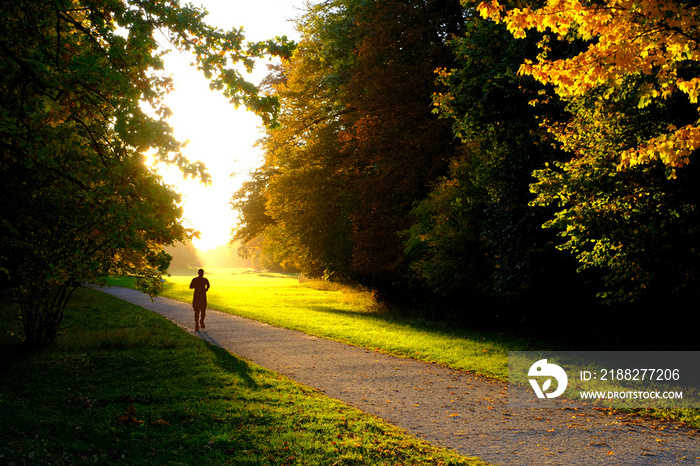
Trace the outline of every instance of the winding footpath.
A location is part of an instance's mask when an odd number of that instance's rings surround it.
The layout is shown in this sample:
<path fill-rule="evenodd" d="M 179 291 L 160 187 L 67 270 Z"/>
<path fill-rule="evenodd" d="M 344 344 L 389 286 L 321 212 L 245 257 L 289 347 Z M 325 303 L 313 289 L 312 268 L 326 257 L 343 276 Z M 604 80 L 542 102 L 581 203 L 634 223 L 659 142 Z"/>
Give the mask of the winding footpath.
<path fill-rule="evenodd" d="M 670 423 L 617 414 L 553 399 L 545 410 L 540 407 L 509 409 L 506 395 L 532 397 L 530 392 L 517 393 L 503 383 L 437 365 L 391 356 L 345 344 L 319 338 L 208 309 L 205 330 L 195 333 L 192 305 L 161 297 L 151 300 L 146 294 L 130 289 L 111 287 L 100 290 L 162 315 L 187 331 L 246 360 L 279 373 L 358 409 L 381 418 L 417 437 L 468 456 L 476 456 L 487 462 L 501 465 L 700 465 L 700 434 L 694 430 Z"/>

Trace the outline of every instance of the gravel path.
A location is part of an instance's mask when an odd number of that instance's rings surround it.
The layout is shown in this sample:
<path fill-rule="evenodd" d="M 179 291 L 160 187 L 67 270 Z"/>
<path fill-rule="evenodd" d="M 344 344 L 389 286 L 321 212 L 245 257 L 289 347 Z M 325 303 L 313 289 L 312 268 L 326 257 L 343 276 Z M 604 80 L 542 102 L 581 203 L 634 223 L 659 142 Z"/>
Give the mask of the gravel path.
<path fill-rule="evenodd" d="M 160 297 L 153 301 L 146 295 L 130 289 L 111 287 L 102 291 L 162 315 L 186 330 L 249 361 L 282 374 L 300 383 L 317 389 L 329 396 L 380 418 L 434 444 L 499 465 L 700 465 L 700 433 L 672 423 L 647 420 L 632 416 L 617 415 L 564 401 L 549 400 L 548 409 L 536 408 L 509 410 L 506 398 L 506 384 L 475 375 L 409 359 L 394 357 L 211 310 L 207 310 L 206 331 L 193 333 L 193 312 L 190 304 Z M 519 396 L 515 389 L 509 387 L 510 396 Z M 532 398 L 532 393 L 522 391 L 522 396 Z"/>

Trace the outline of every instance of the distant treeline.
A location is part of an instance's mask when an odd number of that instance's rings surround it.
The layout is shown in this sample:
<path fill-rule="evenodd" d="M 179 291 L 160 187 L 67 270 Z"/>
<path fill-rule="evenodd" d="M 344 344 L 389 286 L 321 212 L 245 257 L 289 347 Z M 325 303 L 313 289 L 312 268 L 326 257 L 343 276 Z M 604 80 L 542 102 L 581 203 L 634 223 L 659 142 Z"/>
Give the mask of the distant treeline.
<path fill-rule="evenodd" d="M 269 128 L 262 143 L 266 160 L 232 200 L 243 215 L 236 236 L 259 261 L 333 280 L 347 280 L 374 288 L 383 298 L 426 309 L 441 317 L 536 327 L 568 324 L 600 329 L 644 329 L 637 312 L 643 305 L 664 309 L 697 301 L 700 258 L 697 164 L 682 154 L 673 160 L 658 153 L 623 163 L 631 152 L 652 141 L 682 137 L 672 131 L 698 121 L 697 97 L 674 88 L 663 94 L 664 66 L 620 72 L 620 79 L 600 80 L 577 94 L 562 92 L 566 76 L 553 83 L 519 70 L 527 60 L 538 63 L 574 58 L 604 38 L 605 30 L 591 38 L 572 30 L 555 38 L 533 30 L 516 39 L 503 22 L 483 18 L 475 8 L 464 6 L 457 0 L 330 0 L 310 8 L 296 23 L 302 38 L 291 58 L 272 68 L 262 88 L 282 104 L 277 127 Z M 699 62 L 689 55 L 674 62 L 675 74 L 689 80 L 700 73 Z M 638 8 L 639 29 L 659 30 L 652 17 Z M 696 20 L 697 12 L 669 6 L 665 18 L 679 15 Z M 624 47 L 618 47 L 608 66 L 623 68 Z M 671 53 L 659 37 L 657 55 Z M 687 27 L 697 31 L 697 21 Z"/>
<path fill-rule="evenodd" d="M 165 247 L 165 252 L 169 254 L 172 258 L 168 270 L 170 273 L 186 270 L 193 271 L 200 268 L 217 267 L 250 268 L 257 270 L 261 268 L 251 259 L 241 257 L 239 253 L 240 244 L 222 244 L 212 249 L 204 250 L 198 250 L 190 241 L 185 242 L 172 246 Z"/>

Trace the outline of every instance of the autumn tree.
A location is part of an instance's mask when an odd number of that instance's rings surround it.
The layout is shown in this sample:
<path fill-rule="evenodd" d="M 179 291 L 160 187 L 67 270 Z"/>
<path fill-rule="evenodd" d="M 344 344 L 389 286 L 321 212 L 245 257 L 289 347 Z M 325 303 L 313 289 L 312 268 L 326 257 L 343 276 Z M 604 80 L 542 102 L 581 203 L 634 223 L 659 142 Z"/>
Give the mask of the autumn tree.
<path fill-rule="evenodd" d="M 455 155 L 457 149 L 450 122 L 438 119 L 431 111 L 431 97 L 437 90 L 435 70 L 453 64 L 453 56 L 448 44 L 449 39 L 461 31 L 463 24 L 462 8 L 457 1 L 381 1 L 358 10 L 355 17 L 358 41 L 348 80 L 343 86 L 346 107 L 352 111 L 348 122 L 339 135 L 343 142 L 341 166 L 347 171 L 357 205 L 351 213 L 353 250 L 351 268 L 355 277 L 364 283 L 383 288 L 394 288 L 405 280 L 408 264 L 404 251 L 404 239 L 400 234 L 414 222 L 411 212 L 413 205 L 427 195 L 433 182 L 447 171 L 449 162 Z"/>
<path fill-rule="evenodd" d="M 237 197 L 245 215 L 238 235 L 256 231 L 255 225 L 265 224 L 263 245 L 279 259 L 312 274 L 351 279 L 377 287 L 390 287 L 404 279 L 406 269 L 400 232 L 411 225 L 411 207 L 415 201 L 425 196 L 432 181 L 445 171 L 454 146 L 449 123 L 437 119 L 430 111 L 431 96 L 435 89 L 435 68 L 452 61 L 446 39 L 461 27 L 462 13 L 457 1 L 370 2 L 355 0 L 339 0 L 316 5 L 298 22 L 303 39 L 291 60 L 282 66 L 279 83 L 273 88 L 281 103 L 280 127 L 271 129 L 262 143 L 266 153 L 266 163 L 262 170 L 269 175 L 244 189 Z M 263 200 L 265 216 L 259 215 Z"/>
<path fill-rule="evenodd" d="M 146 153 L 181 168 L 185 175 L 208 179 L 203 166 L 186 161 L 167 121 L 170 112 L 162 100 L 173 84 L 162 72 L 162 54 L 156 38 L 165 39 L 180 50 L 193 52 L 200 70 L 235 104 L 245 104 L 274 120 L 275 99 L 258 96 L 256 88 L 244 80 L 233 64 L 253 65 L 253 55 L 272 48 L 273 44 L 260 44 L 252 53 L 245 50 L 240 30 L 226 32 L 210 27 L 203 20 L 205 11 L 164 1 L 22 0 L 0 5 L 0 144 L 0 271 L 19 306 L 27 344 L 41 346 L 53 342 L 68 298 L 80 283 L 98 283 L 106 271 L 119 271 L 137 276 L 140 288 L 154 295 L 158 290 L 161 275 L 171 260 L 162 247 L 192 236 L 180 223 L 179 196 L 145 165 Z"/>
<path fill-rule="evenodd" d="M 466 24 L 463 32 L 450 41 L 455 58 L 453 66 L 439 69 L 438 78 L 445 88 L 434 95 L 435 112 L 451 123 L 455 135 L 462 143 L 459 153 L 452 159 L 449 173 L 436 182 L 430 195 L 416 205 L 413 212 L 418 221 L 407 231 L 406 252 L 410 259 L 413 277 L 450 304 L 441 306 L 434 312 L 457 312 L 474 319 L 468 308 L 497 307 L 501 322 L 521 321 L 509 313 L 508 306 L 521 317 L 530 312 L 533 302 L 543 309 L 542 296 L 546 296 L 561 309 L 563 305 L 556 297 L 573 291 L 572 262 L 560 258 L 550 245 L 554 235 L 540 227 L 547 218 L 546 213 L 528 206 L 533 197 L 528 186 L 534 181 L 532 171 L 564 155 L 551 146 L 551 136 L 539 125 L 564 111 L 554 98 L 549 106 L 532 107 L 529 102 L 546 92 L 546 87 L 527 76 L 517 75 L 518 68 L 525 58 L 536 56 L 538 39 L 515 40 L 504 25 L 482 19 L 474 10 L 465 10 Z"/>
<path fill-rule="evenodd" d="M 566 240 L 560 247 L 574 253 L 583 269 L 601 269 L 606 283 L 599 296 L 611 302 L 634 301 L 645 296 L 697 295 L 697 194 L 697 170 L 688 166 L 700 144 L 697 102 L 700 83 L 698 20 L 698 9 L 689 3 L 659 0 L 645 2 L 623 1 L 589 2 L 567 1 L 548 1 L 538 8 L 518 8 L 506 11 L 497 1 L 483 2 L 479 8 L 483 15 L 505 23 L 515 37 L 525 37 L 527 30 L 536 29 L 552 36 L 540 43 L 541 52 L 537 59 L 523 62 L 520 72 L 552 85 L 560 97 L 569 103 L 570 118 L 546 122 L 552 133 L 572 156 L 571 160 L 537 171 L 538 182 L 534 187 L 538 205 L 555 205 L 560 209 L 546 226 L 559 229 Z M 575 56 L 562 58 L 550 53 L 555 43 L 581 41 L 587 48 Z"/>
<path fill-rule="evenodd" d="M 521 72 L 556 86 L 558 94 L 565 98 L 580 96 L 603 85 L 615 93 L 626 77 L 642 75 L 646 77 L 645 83 L 637 91 L 637 104 L 641 109 L 656 100 L 664 100 L 676 93 L 683 93 L 692 104 L 697 103 L 700 92 L 700 77 L 695 63 L 700 59 L 698 31 L 700 14 L 695 6 L 688 2 L 667 0 L 656 0 L 640 2 L 629 0 L 612 0 L 604 2 L 581 2 L 577 0 L 549 1 L 540 8 L 516 8 L 505 12 L 497 0 L 481 3 L 479 7 L 482 14 L 504 22 L 516 38 L 525 38 L 527 28 L 553 33 L 560 40 L 583 40 L 590 44 L 586 50 L 574 57 L 562 59 L 547 58 L 548 43 L 542 42 L 542 53 L 536 61 L 526 61 L 521 68 Z M 690 155 L 700 146 L 700 122 L 696 119 L 679 127 L 672 125 L 662 129 L 620 153 L 619 167 L 623 168 L 658 160 L 667 165 L 671 177 L 675 169 L 688 163 Z"/>
<path fill-rule="evenodd" d="M 233 205 L 241 214 L 241 221 L 235 237 L 259 249 L 266 258 L 261 261 L 316 276 L 327 274 L 346 274 L 348 259 L 345 247 L 349 233 L 344 209 L 347 201 L 343 199 L 343 176 L 336 168 L 339 147 L 337 135 L 340 126 L 339 115 L 344 111 L 340 91 L 332 82 L 337 79 L 338 62 L 331 57 L 334 53 L 343 57 L 350 54 L 352 42 L 342 32 L 343 24 L 351 28 L 351 21 L 341 15 L 327 12 L 319 7 L 310 11 L 298 24 L 303 37 L 290 60 L 285 61 L 270 74 L 267 81 L 271 93 L 279 99 L 281 104 L 277 125 L 268 129 L 260 144 L 265 153 L 265 162 L 234 197 Z"/>
<path fill-rule="evenodd" d="M 658 160 L 620 169 L 620 152 L 634 146 L 641 139 L 658 133 L 659 129 L 682 121 L 695 111 L 694 106 L 679 96 L 670 96 L 667 100 L 654 102 L 641 108 L 637 106 L 637 89 L 646 82 L 638 78 L 626 80 L 622 87 L 626 90 L 599 101 L 597 92 L 590 91 L 587 96 L 573 100 L 568 107 L 575 117 L 557 130 L 565 148 L 575 154 L 573 158 L 552 164 L 535 172 L 538 182 L 533 185 L 536 206 L 556 206 L 558 210 L 543 226 L 560 231 L 565 240 L 558 248 L 574 253 L 580 264 L 580 270 L 599 270 L 603 280 L 598 294 L 606 303 L 635 302 L 643 298 L 648 302 L 655 298 L 668 302 L 674 299 L 694 299 L 697 292 L 697 272 L 700 259 L 695 246 L 700 238 L 700 218 L 697 210 L 700 194 L 697 185 L 697 169 L 694 164 L 674 170 L 670 179 L 667 165 Z"/>

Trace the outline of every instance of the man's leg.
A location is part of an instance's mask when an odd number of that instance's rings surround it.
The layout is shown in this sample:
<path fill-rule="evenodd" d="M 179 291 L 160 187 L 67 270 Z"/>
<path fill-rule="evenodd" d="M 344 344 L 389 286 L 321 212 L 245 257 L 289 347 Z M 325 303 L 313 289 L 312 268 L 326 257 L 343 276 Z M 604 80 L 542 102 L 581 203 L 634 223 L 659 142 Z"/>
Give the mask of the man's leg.
<path fill-rule="evenodd" d="M 194 309 L 195 328 L 195 331 L 199 331 L 199 316 L 200 312 L 199 309 L 195 308 Z"/>
<path fill-rule="evenodd" d="M 203 330 L 205 327 L 204 321 L 206 312 L 206 308 L 202 308 L 200 312 L 200 325 Z"/>

